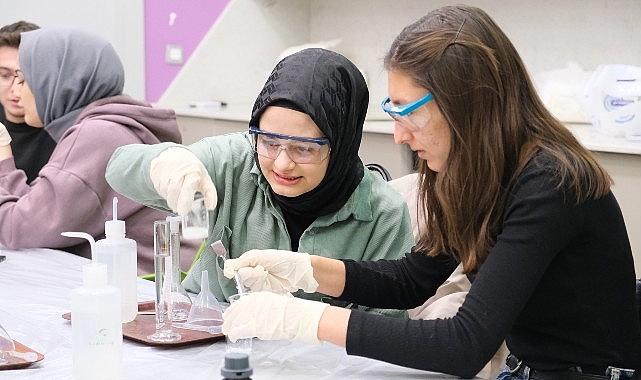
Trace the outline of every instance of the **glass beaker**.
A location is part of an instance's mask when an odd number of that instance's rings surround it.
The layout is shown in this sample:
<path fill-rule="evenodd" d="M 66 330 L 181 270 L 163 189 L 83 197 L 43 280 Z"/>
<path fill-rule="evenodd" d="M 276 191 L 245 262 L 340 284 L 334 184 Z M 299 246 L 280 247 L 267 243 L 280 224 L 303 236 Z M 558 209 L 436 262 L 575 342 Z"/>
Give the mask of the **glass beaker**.
<path fill-rule="evenodd" d="M 228 336 L 226 336 L 226 352 L 231 353 L 231 352 L 242 353 L 250 355 L 252 350 L 252 338 L 242 338 L 235 341 L 230 340 Z M 230 304 L 234 303 L 236 301 L 241 297 L 248 295 L 251 292 L 243 292 L 245 293 L 235 294 L 228 297 Z"/>
<path fill-rule="evenodd" d="M 174 342 L 181 339 L 181 335 L 172 329 L 173 314 L 172 299 L 172 286 L 174 282 L 173 278 L 174 274 L 170 246 L 170 229 L 169 222 L 165 221 L 154 221 L 154 253 L 155 285 L 156 291 L 155 306 L 156 332 L 148 337 L 149 339 L 156 342 Z"/>
<path fill-rule="evenodd" d="M 201 192 L 196 192 L 189 213 L 182 218 L 182 236 L 186 239 L 206 239 L 209 233 L 209 215 L 205 205 L 205 199 Z"/>

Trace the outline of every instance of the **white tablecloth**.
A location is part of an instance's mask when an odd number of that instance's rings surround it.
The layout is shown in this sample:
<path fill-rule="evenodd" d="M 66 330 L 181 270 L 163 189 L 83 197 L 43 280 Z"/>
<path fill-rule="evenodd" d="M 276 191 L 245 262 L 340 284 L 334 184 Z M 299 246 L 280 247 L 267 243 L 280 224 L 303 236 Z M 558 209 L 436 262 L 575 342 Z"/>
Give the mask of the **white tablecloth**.
<path fill-rule="evenodd" d="M 0 255 L 6 255 L 6 260 L 0 263 L 0 322 L 12 338 L 39 352 L 45 356 L 43 360 L 26 369 L 0 371 L 0 379 L 20 380 L 25 379 L 72 380 L 72 359 L 71 324 L 61 316 L 70 310 L 70 291 L 81 284 L 81 266 L 89 260 L 63 252 L 45 249 L 16 250 L 0 250 Z M 395 378 L 404 379 L 449 378 L 444 375 L 409 369 L 365 358 L 348 356 L 343 348 L 331 344 L 309 345 L 294 342 L 276 341 L 271 342 L 255 340 L 250 362 L 254 370 L 253 380 L 269 379 L 384 379 Z M 204 380 L 221 379 L 220 368 L 224 359 L 225 341 L 180 347 L 152 347 L 124 339 L 123 345 L 123 380 Z M 140 301 L 152 300 L 154 293 L 153 282 L 140 280 L 138 290 Z"/>

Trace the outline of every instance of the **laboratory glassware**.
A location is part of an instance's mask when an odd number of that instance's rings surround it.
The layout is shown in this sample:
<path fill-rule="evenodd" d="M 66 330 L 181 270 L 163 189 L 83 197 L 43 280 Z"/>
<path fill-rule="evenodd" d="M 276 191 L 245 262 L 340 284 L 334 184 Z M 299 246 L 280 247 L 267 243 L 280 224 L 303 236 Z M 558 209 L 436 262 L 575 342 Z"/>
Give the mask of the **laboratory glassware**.
<path fill-rule="evenodd" d="M 226 335 L 226 352 L 231 353 L 242 353 L 250 355 L 252 350 L 252 338 L 243 338 L 233 341 Z M 228 297 L 230 304 L 232 304 L 239 299 L 244 296 L 250 294 L 250 292 L 245 292 L 241 294 L 236 294 Z"/>
<path fill-rule="evenodd" d="M 19 352 L 15 350 L 15 343 L 0 323 L 0 366 L 8 364 L 12 361 L 12 358 L 28 362 L 34 362 L 38 359 L 36 352 Z"/>
<path fill-rule="evenodd" d="M 15 346 L 14 342 L 3 327 L 4 326 L 0 325 L 0 365 L 8 363 L 11 357 L 11 353 L 15 351 Z"/>
<path fill-rule="evenodd" d="M 209 216 L 205 204 L 205 199 L 201 192 L 197 192 L 194 197 L 191 208 L 188 214 L 183 217 L 182 224 L 182 236 L 186 239 L 203 239 L 207 238 L 209 231 Z"/>
<path fill-rule="evenodd" d="M 154 257 L 155 279 L 155 288 L 156 292 L 155 305 L 156 332 L 147 337 L 151 340 L 157 342 L 174 342 L 181 340 L 181 335 L 173 330 L 172 286 L 174 282 L 173 278 L 174 274 L 170 246 L 170 226 L 168 221 L 154 221 Z"/>
<path fill-rule="evenodd" d="M 228 253 L 221 240 L 218 240 L 211 244 L 211 246 L 215 254 L 219 257 L 224 261 L 228 258 Z M 243 286 L 237 271 L 236 271 L 234 275 L 234 279 L 238 294 L 242 294 L 246 292 Z"/>
<path fill-rule="evenodd" d="M 180 252 L 180 226 L 182 218 L 178 216 L 170 216 L 166 219 L 169 224 L 169 229 L 170 233 L 169 248 L 171 259 L 172 279 L 171 288 L 172 316 L 174 322 L 186 322 L 192 303 L 191 299 L 181 283 Z"/>
<path fill-rule="evenodd" d="M 211 291 L 209 287 L 209 279 L 207 270 L 201 271 L 201 290 L 193 302 L 186 322 L 181 324 L 174 324 L 174 326 L 181 328 L 208 332 L 212 334 L 220 334 L 222 331 L 222 325 L 223 321 L 222 314 L 222 308 L 215 296 Z"/>

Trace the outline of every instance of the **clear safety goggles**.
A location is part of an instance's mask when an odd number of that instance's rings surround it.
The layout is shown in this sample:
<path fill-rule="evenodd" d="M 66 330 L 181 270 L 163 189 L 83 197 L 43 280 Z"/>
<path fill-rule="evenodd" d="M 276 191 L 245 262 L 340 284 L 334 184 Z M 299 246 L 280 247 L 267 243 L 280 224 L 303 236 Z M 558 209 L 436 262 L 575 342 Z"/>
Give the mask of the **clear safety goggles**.
<path fill-rule="evenodd" d="M 255 150 L 258 155 L 271 159 L 276 159 L 282 150 L 285 150 L 292 161 L 298 164 L 315 164 L 324 161 L 329 155 L 330 150 L 329 139 L 325 138 L 317 138 L 293 136 L 263 131 L 255 126 L 249 126 L 249 132 L 253 137 Z"/>
<path fill-rule="evenodd" d="M 427 93 L 425 96 L 413 102 L 406 104 L 397 106 L 393 106 L 389 97 L 386 97 L 381 104 L 383 110 L 394 120 L 400 123 L 413 131 L 417 131 L 426 125 L 430 115 L 420 116 L 412 113 L 412 112 L 434 99 L 431 93 Z"/>

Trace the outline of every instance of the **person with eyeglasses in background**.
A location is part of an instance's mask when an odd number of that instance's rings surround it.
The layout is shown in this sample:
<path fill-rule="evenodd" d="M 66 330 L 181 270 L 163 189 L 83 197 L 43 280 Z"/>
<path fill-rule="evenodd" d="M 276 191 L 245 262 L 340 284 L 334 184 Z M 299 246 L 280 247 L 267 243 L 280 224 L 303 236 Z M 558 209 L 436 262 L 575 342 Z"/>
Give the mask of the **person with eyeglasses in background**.
<path fill-rule="evenodd" d="M 44 129 L 57 143 L 49 159 L 32 182 L 28 182 L 24 172 L 16 168 L 11 147 L 7 144 L 0 146 L 0 244 L 9 249 L 32 248 L 55 248 L 85 257 L 91 257 L 90 243 L 60 235 L 65 231 L 80 231 L 88 233 L 97 240 L 105 237 L 105 221 L 112 219 L 113 199 L 118 195 L 106 182 L 104 175 L 107 162 L 117 147 L 132 143 L 154 144 L 167 141 L 180 142 L 181 136 L 173 110 L 153 108 L 150 104 L 123 95 L 125 76 L 123 65 L 113 46 L 99 35 L 77 28 L 61 26 L 39 28 L 20 35 L 19 60 L 13 85 L 16 89 L 25 113 L 25 122 L 33 127 Z M 139 274 L 154 273 L 153 224 L 155 220 L 167 218 L 168 214 L 122 197 L 118 202 L 118 218 L 126 222 L 126 235 L 137 242 Z M 185 267 L 191 263 L 198 247 L 193 243 L 183 248 Z"/>
<path fill-rule="evenodd" d="M 43 129 L 29 126 L 24 120 L 24 109 L 20 103 L 19 93 L 15 78 L 18 67 L 18 51 L 21 33 L 37 29 L 38 25 L 24 21 L 20 21 L 0 27 L 0 124 L 4 125 L 4 130 L 0 125 L 0 146 L 9 144 L 12 150 L 16 168 L 23 170 L 27 177 L 27 181 L 30 182 L 37 177 L 40 170 L 48 161 L 54 149 L 56 144 L 52 137 Z"/>
<path fill-rule="evenodd" d="M 425 228 L 415 248 L 400 260 L 354 261 L 279 252 L 252 251 L 225 263 L 225 276 L 237 275 L 245 282 L 276 282 L 284 286 L 276 291 L 307 289 L 364 305 L 391 308 L 413 308 L 429 298 L 460 262 L 471 279 L 472 286 L 454 317 L 406 321 L 339 308 L 269 292 L 254 292 L 236 301 L 224 313 L 222 331 L 232 340 L 254 336 L 264 340 L 290 339 L 311 342 L 327 341 L 346 348 L 347 354 L 367 357 L 409 367 L 469 378 L 475 375 L 505 339 L 510 353 L 497 379 L 639 379 L 641 367 L 641 329 L 635 296 L 636 279 L 631 249 L 622 213 L 611 190 L 612 180 L 595 158 L 543 105 L 516 49 L 492 18 L 479 8 L 463 5 L 438 8 L 405 28 L 394 40 L 385 58 L 389 95 L 382 107 L 394 120 L 394 141 L 407 145 L 421 157 L 419 172 L 419 200 L 425 214 Z"/>
<path fill-rule="evenodd" d="M 110 160 L 106 174 L 107 181 L 121 194 L 153 207 L 185 214 L 189 209 L 195 193 L 199 190 L 206 198 L 210 212 L 210 231 L 204 250 L 182 283 L 188 291 L 199 292 L 201 271 L 208 270 L 211 290 L 220 301 L 237 293 L 234 282 L 223 276 L 223 263 L 209 245 L 220 239 L 232 259 L 251 249 L 283 249 L 297 251 L 335 258 L 364 259 L 397 258 L 414 244 L 409 212 L 402 197 L 377 174 L 366 170 L 358 155 L 369 95 L 365 80 L 356 66 L 342 55 L 328 50 L 312 48 L 302 50 L 285 58 L 276 65 L 254 104 L 248 131 L 205 138 L 189 146 L 162 144 L 155 146 L 132 145 L 119 148 Z M 324 295 L 298 292 L 298 296 L 320 300 Z M 378 312 L 404 316 L 406 311 L 380 310 Z M 316 286 L 310 282 L 308 290 Z"/>

